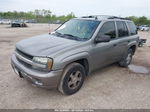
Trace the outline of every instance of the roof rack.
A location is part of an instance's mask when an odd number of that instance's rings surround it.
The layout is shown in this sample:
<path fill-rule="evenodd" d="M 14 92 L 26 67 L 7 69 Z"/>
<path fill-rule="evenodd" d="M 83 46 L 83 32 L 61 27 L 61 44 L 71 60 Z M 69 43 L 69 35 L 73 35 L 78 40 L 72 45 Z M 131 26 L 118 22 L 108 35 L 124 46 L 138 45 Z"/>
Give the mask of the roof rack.
<path fill-rule="evenodd" d="M 95 18 L 96 20 L 99 19 L 118 19 L 129 20 L 131 19 L 119 17 L 115 16 L 105 15 L 91 15 L 89 16 L 84 16 L 81 18 Z"/>

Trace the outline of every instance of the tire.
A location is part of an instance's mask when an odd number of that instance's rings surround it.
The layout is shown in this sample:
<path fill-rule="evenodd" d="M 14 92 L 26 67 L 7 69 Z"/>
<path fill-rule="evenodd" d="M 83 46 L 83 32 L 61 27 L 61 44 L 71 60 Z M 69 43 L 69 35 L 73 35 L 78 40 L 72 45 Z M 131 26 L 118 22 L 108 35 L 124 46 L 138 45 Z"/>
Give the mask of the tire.
<path fill-rule="evenodd" d="M 126 55 L 119 63 L 120 66 L 122 67 L 126 67 L 131 63 L 133 54 L 133 50 L 131 49 L 129 49 Z"/>
<path fill-rule="evenodd" d="M 61 93 L 67 95 L 71 95 L 79 91 L 83 84 L 85 77 L 85 70 L 83 66 L 81 64 L 77 63 L 73 63 L 69 65 L 65 68 L 65 70 L 64 71 L 61 79 L 60 82 L 58 89 Z"/>

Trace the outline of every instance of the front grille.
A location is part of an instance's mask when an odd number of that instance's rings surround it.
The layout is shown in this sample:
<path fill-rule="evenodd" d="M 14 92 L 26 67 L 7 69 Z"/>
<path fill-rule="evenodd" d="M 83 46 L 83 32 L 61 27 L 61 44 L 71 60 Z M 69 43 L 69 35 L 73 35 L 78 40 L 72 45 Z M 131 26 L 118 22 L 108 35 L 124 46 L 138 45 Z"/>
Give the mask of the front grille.
<path fill-rule="evenodd" d="M 30 55 L 19 50 L 20 49 L 15 49 L 17 50 L 15 51 L 24 57 L 30 60 L 32 60 L 33 56 Z"/>
<path fill-rule="evenodd" d="M 16 57 L 19 62 L 25 66 L 29 68 L 30 68 L 32 67 L 33 66 L 23 61 L 17 57 Z"/>
<path fill-rule="evenodd" d="M 33 56 L 27 54 L 23 52 L 18 49 L 16 49 L 16 53 L 17 53 L 23 57 L 29 60 L 32 60 Z M 17 60 L 25 66 L 28 67 L 32 67 L 32 65 L 22 60 L 18 57 L 17 58 L 17 54 L 16 56 Z"/>
<path fill-rule="evenodd" d="M 39 64 L 32 61 L 33 56 L 27 54 L 17 49 L 16 48 L 15 56 L 16 54 L 16 59 L 23 65 L 26 67 L 35 69 L 35 70 L 47 72 L 46 65 Z"/>

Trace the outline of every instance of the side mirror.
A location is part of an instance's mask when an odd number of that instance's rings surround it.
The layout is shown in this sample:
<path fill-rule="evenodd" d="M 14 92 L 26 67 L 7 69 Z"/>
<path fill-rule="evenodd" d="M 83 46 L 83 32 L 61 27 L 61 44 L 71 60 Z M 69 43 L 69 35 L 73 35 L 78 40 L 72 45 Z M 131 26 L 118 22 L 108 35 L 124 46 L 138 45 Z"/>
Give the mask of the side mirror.
<path fill-rule="evenodd" d="M 111 39 L 111 37 L 107 35 L 103 35 L 105 36 L 99 37 L 97 36 L 95 39 L 95 43 L 105 42 L 109 42 Z"/>

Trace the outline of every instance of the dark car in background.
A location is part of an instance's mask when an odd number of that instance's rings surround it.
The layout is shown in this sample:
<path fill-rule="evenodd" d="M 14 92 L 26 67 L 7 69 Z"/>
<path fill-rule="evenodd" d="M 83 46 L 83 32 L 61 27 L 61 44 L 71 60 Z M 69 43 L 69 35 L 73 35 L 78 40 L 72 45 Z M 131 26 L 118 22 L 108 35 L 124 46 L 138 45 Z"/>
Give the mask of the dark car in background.
<path fill-rule="evenodd" d="M 27 24 L 23 21 L 14 21 L 11 23 L 11 27 L 27 27 Z"/>

